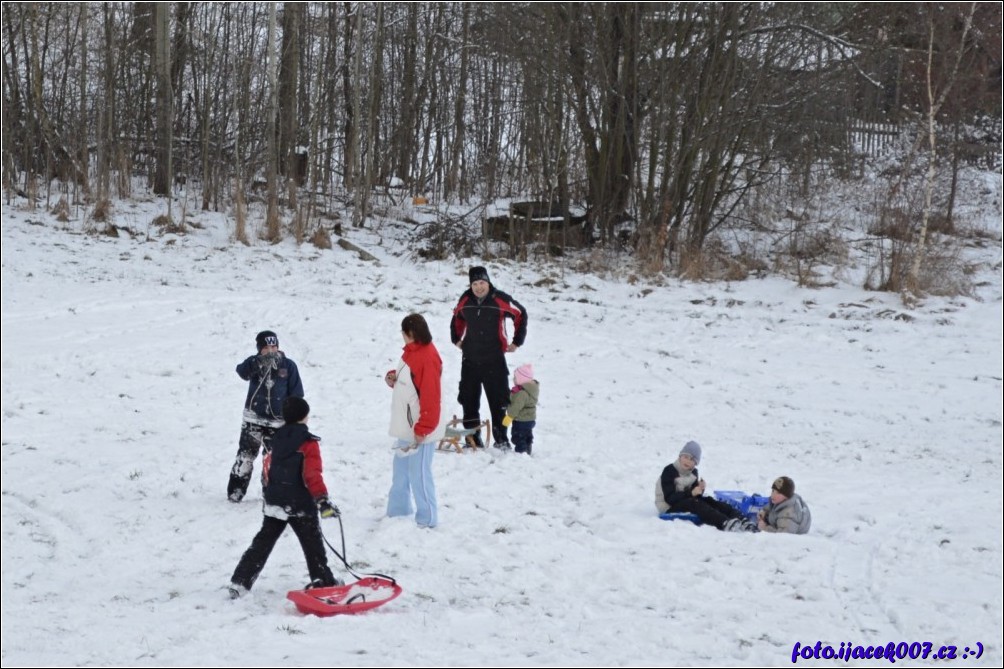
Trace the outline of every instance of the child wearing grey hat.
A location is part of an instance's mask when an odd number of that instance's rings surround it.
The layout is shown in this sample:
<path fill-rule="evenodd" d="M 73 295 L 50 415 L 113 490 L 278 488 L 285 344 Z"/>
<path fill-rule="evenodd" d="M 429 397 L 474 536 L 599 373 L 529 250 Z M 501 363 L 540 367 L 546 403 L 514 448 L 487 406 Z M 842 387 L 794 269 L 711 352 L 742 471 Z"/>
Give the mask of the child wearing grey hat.
<path fill-rule="evenodd" d="M 695 441 L 688 441 L 681 450 L 675 462 L 666 466 L 656 484 L 655 503 L 659 513 L 692 513 L 698 516 L 703 523 L 725 531 L 736 531 L 757 532 L 758 528 L 739 511 L 727 504 L 705 495 L 706 483 L 699 475 L 697 467 L 701 459 L 702 451 L 700 445 Z"/>

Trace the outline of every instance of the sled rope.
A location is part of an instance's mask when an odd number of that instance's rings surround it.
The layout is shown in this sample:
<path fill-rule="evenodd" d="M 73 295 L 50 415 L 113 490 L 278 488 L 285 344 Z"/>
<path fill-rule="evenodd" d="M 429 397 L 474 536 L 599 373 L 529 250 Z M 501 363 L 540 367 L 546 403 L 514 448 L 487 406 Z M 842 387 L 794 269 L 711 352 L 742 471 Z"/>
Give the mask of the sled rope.
<path fill-rule="evenodd" d="M 339 559 L 345 567 L 348 573 L 352 575 L 357 581 L 362 579 L 363 576 L 380 578 L 391 582 L 392 585 L 396 585 L 396 579 L 387 575 L 379 573 L 369 573 L 361 575 L 355 572 L 348 563 L 346 558 L 347 552 L 345 546 L 344 528 L 340 514 L 338 520 L 341 538 L 342 552 L 340 553 L 328 540 L 322 530 L 321 535 L 324 542 L 327 546 Z M 351 599 L 356 599 L 356 596 Z"/>

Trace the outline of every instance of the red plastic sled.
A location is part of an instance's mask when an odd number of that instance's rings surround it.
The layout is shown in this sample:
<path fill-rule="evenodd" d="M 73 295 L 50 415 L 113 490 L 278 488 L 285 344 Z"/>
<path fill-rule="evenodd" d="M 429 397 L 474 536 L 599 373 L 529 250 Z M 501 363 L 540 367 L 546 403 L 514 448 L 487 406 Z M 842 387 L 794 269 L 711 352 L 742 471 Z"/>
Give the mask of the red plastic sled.
<path fill-rule="evenodd" d="M 294 603 L 300 612 L 324 617 L 342 614 L 356 614 L 365 612 L 378 607 L 392 600 L 401 594 L 402 589 L 394 580 L 377 577 L 367 577 L 351 584 L 305 590 L 295 590 L 287 592 L 287 598 Z"/>

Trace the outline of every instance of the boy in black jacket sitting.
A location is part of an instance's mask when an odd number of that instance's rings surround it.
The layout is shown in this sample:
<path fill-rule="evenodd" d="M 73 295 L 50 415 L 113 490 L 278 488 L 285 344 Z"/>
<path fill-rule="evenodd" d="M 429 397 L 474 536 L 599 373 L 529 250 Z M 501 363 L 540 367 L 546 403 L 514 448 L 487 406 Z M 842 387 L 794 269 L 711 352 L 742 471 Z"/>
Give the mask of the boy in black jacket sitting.
<path fill-rule="evenodd" d="M 700 478 L 696 467 L 701 457 L 701 447 L 697 442 L 689 441 L 682 449 L 676 461 L 665 468 L 656 486 L 656 497 L 655 502 L 659 513 L 673 512 L 692 513 L 698 516 L 704 524 L 712 525 L 721 530 L 757 532 L 758 528 L 739 511 L 731 506 L 712 497 L 703 496 L 706 485 L 704 480 Z"/>
<path fill-rule="evenodd" d="M 273 434 L 270 451 L 263 460 L 264 523 L 234 571 L 229 588 L 230 598 L 236 598 L 248 592 L 258 577 L 276 543 L 288 524 L 292 527 L 301 545 L 312 582 L 307 587 L 324 587 L 343 584 L 333 574 L 328 565 L 319 524 L 319 517 L 330 518 L 339 516 L 338 508 L 330 503 L 322 472 L 319 438 L 309 432 L 306 423 L 309 413 L 309 404 L 301 397 L 289 397 L 283 402 L 282 411 L 285 424 Z"/>

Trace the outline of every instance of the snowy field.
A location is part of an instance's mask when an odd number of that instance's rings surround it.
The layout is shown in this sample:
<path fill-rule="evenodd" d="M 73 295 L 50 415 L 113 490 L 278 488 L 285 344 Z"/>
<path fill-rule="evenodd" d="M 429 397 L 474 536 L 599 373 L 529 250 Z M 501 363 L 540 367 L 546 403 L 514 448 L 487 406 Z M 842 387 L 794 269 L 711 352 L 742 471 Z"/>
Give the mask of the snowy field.
<path fill-rule="evenodd" d="M 389 223 L 348 237 L 380 258 L 367 263 L 348 251 L 292 243 L 236 245 L 222 215 L 189 214 L 200 227 L 186 236 L 162 235 L 148 223 L 163 207 L 151 201 L 115 206 L 119 238 L 83 234 L 80 217 L 63 224 L 19 201 L 2 206 L 2 659 L 4 665 L 247 666 L 402 666 L 791 665 L 794 645 L 918 643 L 958 646 L 956 665 L 993 667 L 1002 664 L 1002 303 L 1000 241 L 975 251 L 983 261 L 977 296 L 927 299 L 907 309 L 896 295 L 863 291 L 858 282 L 812 291 L 778 278 L 721 283 L 609 281 L 546 264 L 487 263 L 493 282 L 525 305 L 530 316 L 526 345 L 510 358 L 510 367 L 532 361 L 542 388 L 533 456 L 438 453 L 434 462 L 442 525 L 431 532 L 383 515 L 390 480 L 389 393 L 381 378 L 400 355 L 399 320 L 412 310 L 426 315 L 445 362 L 445 401 L 455 398 L 461 360 L 447 333 L 451 310 L 466 284 L 468 261 L 413 263 Z M 262 520 L 257 476 L 245 502 L 234 506 L 224 496 L 247 386 L 234 372 L 263 328 L 277 331 L 282 349 L 300 368 L 333 499 L 343 510 L 349 561 L 360 571 L 391 573 L 404 587 L 404 595 L 369 614 L 321 619 L 300 615 L 284 595 L 308 581 L 299 545 L 287 531 L 250 596 L 231 602 L 224 586 Z M 704 446 L 700 469 L 710 488 L 766 493 L 775 476 L 790 475 L 814 514 L 808 536 L 730 534 L 656 518 L 654 481 L 690 438 Z M 338 521 L 324 521 L 329 540 L 339 546 Z M 855 659 L 849 666 L 882 666 L 888 661 Z M 985 223 L 1000 233 L 999 210 Z M 981 642 L 983 656 L 960 659 Z M 945 665 L 930 658 L 897 664 Z"/>

